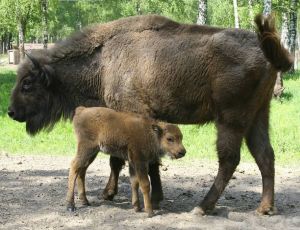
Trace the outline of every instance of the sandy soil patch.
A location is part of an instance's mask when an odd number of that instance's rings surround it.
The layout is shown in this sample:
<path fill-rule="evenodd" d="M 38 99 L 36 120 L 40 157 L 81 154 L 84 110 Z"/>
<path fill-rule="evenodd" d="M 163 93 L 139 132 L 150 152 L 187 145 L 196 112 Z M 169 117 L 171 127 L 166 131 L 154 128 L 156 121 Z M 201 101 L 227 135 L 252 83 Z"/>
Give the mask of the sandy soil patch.
<path fill-rule="evenodd" d="M 27 156 L 12 156 L 5 154 L 0 154 L 0 229 L 134 229 L 282 229 L 300 229 L 300 170 L 296 168 L 288 168 L 276 167 L 276 204 L 279 214 L 270 217 L 257 215 L 254 211 L 259 204 L 261 193 L 261 180 L 259 171 L 254 163 L 241 164 L 219 201 L 214 215 L 201 217 L 193 215 L 191 211 L 203 198 L 213 181 L 217 168 L 217 163 L 198 161 L 189 162 L 184 160 L 172 161 L 164 160 L 164 164 L 168 166 L 166 171 L 161 171 L 165 198 L 161 205 L 161 209 L 156 211 L 154 217 L 148 219 L 145 213 L 135 213 L 131 207 L 130 198 L 130 187 L 127 167 L 122 171 L 119 183 L 119 192 L 113 201 L 98 200 L 97 195 L 103 190 L 108 179 L 109 171 L 108 158 L 98 157 L 88 170 L 87 175 L 87 194 L 92 206 L 88 207 L 81 207 L 79 202 L 76 203 L 78 210 L 74 213 L 66 212 L 65 201 L 68 172 L 71 157 Z"/>

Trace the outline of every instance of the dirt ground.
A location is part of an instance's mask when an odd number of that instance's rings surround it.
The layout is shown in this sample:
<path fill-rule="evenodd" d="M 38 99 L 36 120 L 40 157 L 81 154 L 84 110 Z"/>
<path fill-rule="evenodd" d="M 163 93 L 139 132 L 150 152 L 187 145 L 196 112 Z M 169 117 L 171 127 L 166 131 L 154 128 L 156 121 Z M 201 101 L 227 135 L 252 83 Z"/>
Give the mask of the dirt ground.
<path fill-rule="evenodd" d="M 174 161 L 164 160 L 164 165 L 161 172 L 165 198 L 161 205 L 161 209 L 156 211 L 154 217 L 147 218 L 145 212 L 135 213 L 131 207 L 130 198 L 130 188 L 127 166 L 121 173 L 119 184 L 119 192 L 113 201 L 98 200 L 97 196 L 103 189 L 107 181 L 109 173 L 108 157 L 98 157 L 90 167 L 87 173 L 87 195 L 91 203 L 91 207 L 81 207 L 77 200 L 77 211 L 73 213 L 66 212 L 65 201 L 67 187 L 68 169 L 72 157 L 26 156 L 13 156 L 3 153 L 0 156 L 0 229 L 119 229 L 265 229 L 300 229 L 300 169 L 295 167 L 289 168 L 276 167 L 276 203 L 278 214 L 270 217 L 257 215 L 254 211 L 259 203 L 261 194 L 261 183 L 260 174 L 254 163 L 241 164 L 217 205 L 216 212 L 212 215 L 201 217 L 194 215 L 191 211 L 203 198 L 213 181 L 217 168 L 217 163 L 202 161 L 190 161 L 182 160 Z"/>

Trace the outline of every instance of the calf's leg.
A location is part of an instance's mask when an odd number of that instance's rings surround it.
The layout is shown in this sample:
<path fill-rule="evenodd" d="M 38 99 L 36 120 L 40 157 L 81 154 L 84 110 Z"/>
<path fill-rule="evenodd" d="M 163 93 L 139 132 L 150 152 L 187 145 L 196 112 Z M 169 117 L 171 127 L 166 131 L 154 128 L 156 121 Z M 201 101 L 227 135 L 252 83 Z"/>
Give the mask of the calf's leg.
<path fill-rule="evenodd" d="M 85 181 L 86 172 L 89 165 L 93 162 L 97 155 L 98 150 L 94 150 L 94 153 L 91 152 L 92 155 L 90 159 L 88 159 L 88 166 L 83 168 L 79 171 L 77 181 L 77 186 L 79 199 L 81 200 L 82 204 L 82 205 L 86 205 L 88 206 L 90 205 L 86 196 Z"/>
<path fill-rule="evenodd" d="M 152 217 L 154 213 L 153 214 L 153 210 L 150 197 L 150 182 L 148 176 L 148 163 L 144 162 L 138 162 L 140 163 L 135 163 L 135 168 L 139 183 L 143 196 L 144 202 L 144 206 L 145 210 L 148 214 L 148 217 Z"/>
<path fill-rule="evenodd" d="M 134 166 L 133 167 L 131 163 L 129 165 L 130 181 L 131 181 L 132 199 L 132 204 L 134 208 L 135 211 L 137 212 L 141 210 L 140 205 L 139 198 L 138 194 L 139 184 L 138 178 L 135 171 Z"/>
<path fill-rule="evenodd" d="M 217 130 L 218 134 L 217 141 L 217 148 L 219 163 L 219 167 L 217 175 L 213 184 L 209 191 L 200 205 L 200 207 L 196 207 L 193 212 L 196 214 L 204 215 L 209 211 L 214 209 L 216 203 L 218 199 L 221 195 L 233 174 L 240 160 L 240 149 L 243 136 L 242 132 L 228 125 L 224 124 L 217 124 Z"/>
<path fill-rule="evenodd" d="M 79 175 L 84 176 L 85 176 L 85 172 L 88 167 L 96 157 L 97 151 L 95 151 L 95 147 L 91 147 L 87 144 L 83 144 L 79 143 L 78 146 L 77 150 L 77 154 L 75 158 L 72 161 L 69 173 L 68 186 L 67 199 L 66 197 L 67 203 L 67 209 L 70 211 L 75 211 L 74 193 L 76 180 Z M 81 187 L 80 190 L 81 194 L 84 190 L 85 192 L 84 183 L 84 179 L 81 178 L 79 183 Z M 84 191 L 85 200 L 88 202 Z"/>
<path fill-rule="evenodd" d="M 115 157 L 111 156 L 110 158 L 110 162 L 111 172 L 109 178 L 109 180 L 102 194 L 102 198 L 106 200 L 113 200 L 114 196 L 117 194 L 118 190 L 118 182 L 119 174 L 121 170 L 125 164 L 125 160 Z M 163 194 L 160 176 L 159 171 L 159 162 L 157 162 L 150 165 L 149 166 L 149 174 L 151 182 L 152 190 L 152 196 L 151 201 L 154 207 L 154 208 L 158 209 L 159 207 L 159 202 L 164 199 L 163 198 Z"/>
<path fill-rule="evenodd" d="M 274 152 L 270 142 L 268 130 L 269 119 L 269 115 L 268 108 L 258 114 L 256 119 L 247 133 L 246 138 L 246 142 L 248 147 L 258 166 L 262 176 L 263 189 L 262 192 L 262 199 L 260 204 L 257 210 L 258 213 L 263 214 L 274 214 L 276 211 L 274 207 L 274 177 L 275 173 L 274 164 Z"/>

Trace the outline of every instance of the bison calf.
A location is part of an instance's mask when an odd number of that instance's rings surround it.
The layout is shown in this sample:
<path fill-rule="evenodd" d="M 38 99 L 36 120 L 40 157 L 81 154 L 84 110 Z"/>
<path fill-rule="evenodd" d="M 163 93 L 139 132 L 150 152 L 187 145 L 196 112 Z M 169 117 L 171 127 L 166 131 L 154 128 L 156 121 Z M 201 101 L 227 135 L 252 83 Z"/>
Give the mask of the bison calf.
<path fill-rule="evenodd" d="M 67 200 L 67 208 L 71 211 L 75 210 L 74 195 L 75 183 L 78 176 L 78 189 L 79 197 L 85 205 L 89 205 L 85 192 L 85 176 L 87 168 L 93 161 L 99 151 L 110 154 L 112 156 L 120 158 L 128 161 L 132 191 L 132 203 L 136 211 L 140 210 L 138 191 L 139 185 L 143 194 L 145 210 L 149 217 L 153 215 L 152 205 L 150 199 L 150 183 L 148 177 L 148 171 L 149 163 L 158 161 L 165 153 L 172 158 L 179 158 L 184 156 L 186 151 L 182 143 L 182 134 L 180 130 L 176 125 L 160 122 L 132 113 L 125 113 L 117 112 L 111 109 L 100 107 L 85 108 L 81 106 L 77 108 L 74 117 L 73 122 L 78 144 L 76 157 L 72 160 L 69 176 Z"/>

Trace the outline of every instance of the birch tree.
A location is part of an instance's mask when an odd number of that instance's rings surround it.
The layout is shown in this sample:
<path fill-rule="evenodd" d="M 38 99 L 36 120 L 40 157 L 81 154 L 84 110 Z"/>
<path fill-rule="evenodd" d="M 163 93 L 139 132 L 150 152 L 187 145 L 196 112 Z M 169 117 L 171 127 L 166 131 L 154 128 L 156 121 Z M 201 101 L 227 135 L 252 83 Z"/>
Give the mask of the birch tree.
<path fill-rule="evenodd" d="M 235 27 L 235 28 L 239 28 L 240 27 L 239 24 L 238 8 L 237 0 L 233 0 L 234 13 Z"/>
<path fill-rule="evenodd" d="M 202 25 L 207 24 L 207 0 L 199 0 L 198 7 L 198 13 L 197 24 Z"/>
<path fill-rule="evenodd" d="M 43 45 L 44 49 L 47 49 L 48 41 L 48 0 L 40 0 L 41 10 L 42 14 L 42 18 L 43 34 Z"/>
<path fill-rule="evenodd" d="M 290 16 L 289 33 L 289 37 L 288 35 L 289 40 L 288 43 L 289 45 L 289 49 L 290 53 L 294 56 L 295 59 L 296 40 L 297 32 L 297 8 L 299 1 L 300 0 L 291 0 L 290 10 L 291 8 Z M 295 70 L 295 66 L 293 66 L 291 70 L 292 74 Z"/>
<path fill-rule="evenodd" d="M 266 15 L 267 15 L 271 14 L 272 4 L 272 0 L 264 0 L 263 10 L 263 14 Z"/>

